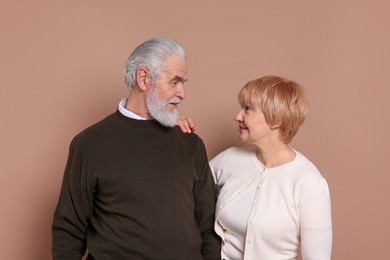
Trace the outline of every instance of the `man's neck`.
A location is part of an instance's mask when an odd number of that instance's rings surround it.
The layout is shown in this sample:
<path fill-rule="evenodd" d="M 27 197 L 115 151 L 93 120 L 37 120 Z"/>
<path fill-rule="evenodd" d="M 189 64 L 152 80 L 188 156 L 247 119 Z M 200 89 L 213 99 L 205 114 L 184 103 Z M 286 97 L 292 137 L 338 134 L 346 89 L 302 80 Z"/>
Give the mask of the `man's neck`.
<path fill-rule="evenodd" d="M 131 91 L 130 91 L 127 102 L 125 108 L 135 114 L 148 120 L 153 119 L 150 115 L 147 109 L 146 105 L 145 98 L 142 93 L 138 93 Z"/>

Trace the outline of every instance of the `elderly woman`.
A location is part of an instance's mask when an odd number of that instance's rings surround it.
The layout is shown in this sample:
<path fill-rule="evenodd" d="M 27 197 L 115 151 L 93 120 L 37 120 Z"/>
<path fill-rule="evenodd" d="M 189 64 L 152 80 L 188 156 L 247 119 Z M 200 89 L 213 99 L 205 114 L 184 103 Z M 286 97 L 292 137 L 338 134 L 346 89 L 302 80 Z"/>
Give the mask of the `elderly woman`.
<path fill-rule="evenodd" d="M 252 146 L 242 148 L 232 147 L 222 152 L 209 162 L 219 194 L 216 207 L 215 230 L 222 240 L 221 258 L 228 260 L 240 260 L 244 259 L 267 260 L 297 259 L 300 250 L 304 260 L 314 259 L 318 260 L 331 259 L 332 231 L 331 208 L 328 184 L 313 163 L 289 145 L 305 119 L 308 103 L 301 86 L 294 82 L 277 76 L 266 76 L 249 82 L 239 91 L 238 100 L 241 107 L 235 119 L 239 127 L 239 139 Z M 187 120 L 187 125 L 192 123 Z"/>

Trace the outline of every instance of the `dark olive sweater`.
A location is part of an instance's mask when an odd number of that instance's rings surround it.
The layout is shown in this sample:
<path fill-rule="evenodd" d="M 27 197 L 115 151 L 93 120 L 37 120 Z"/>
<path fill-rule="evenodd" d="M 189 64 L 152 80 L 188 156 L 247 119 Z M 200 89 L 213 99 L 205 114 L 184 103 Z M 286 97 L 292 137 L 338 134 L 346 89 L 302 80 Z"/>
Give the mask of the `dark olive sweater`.
<path fill-rule="evenodd" d="M 111 115 L 77 135 L 71 144 L 60 195 L 52 226 L 53 238 L 53 259 L 80 259 L 87 247 L 90 254 L 89 259 L 156 259 L 160 260 L 169 259 L 197 260 L 204 259 L 220 259 L 220 242 L 213 229 L 214 218 L 215 192 L 204 144 L 196 134 L 183 134 L 178 127 L 166 128 L 154 120 L 136 120 L 128 118 L 117 111 Z"/>

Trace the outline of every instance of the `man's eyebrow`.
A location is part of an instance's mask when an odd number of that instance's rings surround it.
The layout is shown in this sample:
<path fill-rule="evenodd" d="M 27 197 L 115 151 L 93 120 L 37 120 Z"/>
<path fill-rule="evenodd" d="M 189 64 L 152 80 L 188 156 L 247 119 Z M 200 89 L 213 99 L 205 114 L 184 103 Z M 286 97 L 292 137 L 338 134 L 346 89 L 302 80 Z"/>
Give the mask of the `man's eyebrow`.
<path fill-rule="evenodd" d="M 170 82 L 177 81 L 186 82 L 187 80 L 187 78 L 183 78 L 179 76 L 175 75 L 170 81 Z"/>

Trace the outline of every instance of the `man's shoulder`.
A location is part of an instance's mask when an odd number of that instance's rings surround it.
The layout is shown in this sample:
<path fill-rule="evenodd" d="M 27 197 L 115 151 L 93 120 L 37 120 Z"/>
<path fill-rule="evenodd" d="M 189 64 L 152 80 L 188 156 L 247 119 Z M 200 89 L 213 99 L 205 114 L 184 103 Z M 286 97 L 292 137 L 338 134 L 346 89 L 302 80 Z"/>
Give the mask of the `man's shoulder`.
<path fill-rule="evenodd" d="M 83 140 L 87 139 L 104 134 L 104 132 L 105 132 L 112 127 L 112 125 L 114 113 L 113 113 L 87 127 L 75 135 L 74 139 L 77 140 Z"/>
<path fill-rule="evenodd" d="M 201 137 L 197 134 L 193 132 L 191 133 L 183 133 L 181 129 L 177 126 L 175 126 L 173 130 L 178 137 L 184 141 L 189 142 L 194 142 L 199 143 L 197 142 L 203 143 L 203 141 Z"/>

